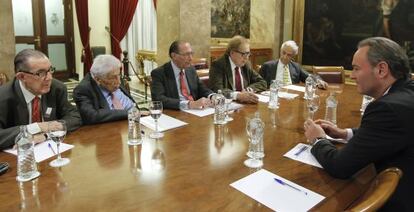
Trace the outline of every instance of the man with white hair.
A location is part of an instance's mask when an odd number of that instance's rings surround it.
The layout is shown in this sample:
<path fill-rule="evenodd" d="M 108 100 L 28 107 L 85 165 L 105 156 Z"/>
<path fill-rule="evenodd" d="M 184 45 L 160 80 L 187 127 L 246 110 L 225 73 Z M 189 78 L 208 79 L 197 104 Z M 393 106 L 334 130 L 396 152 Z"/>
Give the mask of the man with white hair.
<path fill-rule="evenodd" d="M 100 55 L 95 58 L 91 68 L 91 70 L 74 90 L 73 97 L 82 118 L 84 124 L 94 124 L 127 119 L 128 110 L 132 108 L 135 102 L 128 92 L 121 85 L 120 72 L 122 68 L 121 62 L 115 57 L 111 55 Z"/>
<path fill-rule="evenodd" d="M 280 50 L 280 58 L 277 60 L 272 60 L 265 63 L 261 66 L 259 73 L 265 80 L 267 82 L 267 86 L 269 89 L 272 80 L 277 80 L 282 81 L 284 85 L 295 84 L 301 82 L 305 82 L 305 81 L 309 74 L 301 68 L 299 64 L 295 62 L 293 62 L 293 58 L 297 55 L 299 47 L 293 40 L 288 40 L 283 43 Z M 327 88 L 327 83 L 321 80 L 319 84 L 319 88 Z"/>

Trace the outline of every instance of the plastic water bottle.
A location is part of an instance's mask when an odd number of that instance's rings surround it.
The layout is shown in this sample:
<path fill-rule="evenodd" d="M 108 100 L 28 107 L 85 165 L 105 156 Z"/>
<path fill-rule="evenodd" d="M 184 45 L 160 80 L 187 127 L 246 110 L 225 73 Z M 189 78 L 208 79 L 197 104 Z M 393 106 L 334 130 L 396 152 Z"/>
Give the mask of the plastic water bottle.
<path fill-rule="evenodd" d="M 313 98 L 314 92 L 315 94 L 316 86 L 316 82 L 312 74 L 309 74 L 305 81 L 305 93 L 304 97 L 305 99 L 309 99 Z"/>
<path fill-rule="evenodd" d="M 272 82 L 270 86 L 270 94 L 269 99 L 268 108 L 273 109 L 277 109 L 278 107 L 278 93 L 280 86 L 279 82 L 275 80 L 272 80 Z"/>
<path fill-rule="evenodd" d="M 326 105 L 325 120 L 329 121 L 335 124 L 337 123 L 336 116 L 337 118 L 337 108 L 338 102 L 335 96 L 336 96 L 336 94 L 335 92 L 331 92 L 329 97 L 326 100 Z"/>
<path fill-rule="evenodd" d="M 140 111 L 136 106 L 134 103 L 134 105 L 128 112 L 128 144 L 131 145 L 138 145 L 142 143 L 141 131 L 140 126 Z"/>
<path fill-rule="evenodd" d="M 213 95 L 212 99 L 214 107 L 215 107 L 214 120 L 214 124 L 220 124 L 218 125 L 225 124 L 226 124 L 225 117 L 226 113 L 225 100 L 224 94 L 223 96 L 221 89 L 220 91 L 219 89 L 217 93 Z"/>
<path fill-rule="evenodd" d="M 20 126 L 20 132 L 15 140 L 17 147 L 17 175 L 16 180 L 23 182 L 28 181 L 40 176 L 40 174 L 37 169 L 37 166 L 34 155 L 34 144 L 32 135 L 27 131 L 27 126 Z"/>

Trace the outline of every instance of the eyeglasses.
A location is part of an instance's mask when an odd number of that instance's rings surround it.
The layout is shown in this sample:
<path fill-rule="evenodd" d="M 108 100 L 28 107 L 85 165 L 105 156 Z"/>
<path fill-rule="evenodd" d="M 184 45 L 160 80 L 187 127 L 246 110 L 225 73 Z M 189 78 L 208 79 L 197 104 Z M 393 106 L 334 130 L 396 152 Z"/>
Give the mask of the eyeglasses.
<path fill-rule="evenodd" d="M 252 52 L 244 52 L 237 50 L 233 50 L 236 52 L 240 54 L 241 54 L 242 57 L 249 57 L 251 53 Z"/>
<path fill-rule="evenodd" d="M 194 54 L 194 52 L 188 52 L 184 53 L 176 53 L 182 56 L 189 57 L 189 56 L 193 56 Z"/>
<path fill-rule="evenodd" d="M 46 77 L 50 71 L 51 75 L 52 74 L 56 71 L 56 68 L 52 66 L 47 70 L 39 70 L 35 73 L 34 73 L 27 71 L 19 71 L 21 72 L 36 76 L 39 78 L 44 79 L 46 79 Z"/>

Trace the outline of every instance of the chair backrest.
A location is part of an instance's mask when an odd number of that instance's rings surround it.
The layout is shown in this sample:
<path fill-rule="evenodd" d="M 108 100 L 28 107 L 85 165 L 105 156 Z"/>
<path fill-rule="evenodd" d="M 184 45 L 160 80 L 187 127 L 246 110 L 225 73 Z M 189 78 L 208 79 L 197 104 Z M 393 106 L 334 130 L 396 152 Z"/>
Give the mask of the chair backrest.
<path fill-rule="evenodd" d="M 97 56 L 99 55 L 106 54 L 106 47 L 104 46 L 92 46 L 91 49 L 92 57 L 93 59 Z"/>
<path fill-rule="evenodd" d="M 354 202 L 351 205 L 346 211 L 375 211 L 379 209 L 384 205 L 395 190 L 403 173 L 400 169 L 393 167 L 385 170 L 378 174 L 371 184 L 369 188 Z"/>
<path fill-rule="evenodd" d="M 191 62 L 195 69 L 197 70 L 204 69 L 208 69 L 208 67 L 207 58 L 194 58 L 193 56 L 192 62 Z"/>
<path fill-rule="evenodd" d="M 3 73 L 0 73 L 0 86 L 4 84 L 8 81 L 7 75 Z"/>
<path fill-rule="evenodd" d="M 136 54 L 136 58 L 139 64 L 139 69 L 137 77 L 143 83 L 145 87 L 145 101 L 147 98 L 147 89 L 151 84 L 152 80 L 151 76 L 146 74 L 145 70 L 144 63 L 145 60 L 153 62 L 156 62 L 157 52 L 148 50 L 138 50 Z"/>
<path fill-rule="evenodd" d="M 342 66 L 312 66 L 312 71 L 314 74 L 318 74 L 325 82 L 330 83 L 344 83 L 345 81 L 344 67 Z"/>

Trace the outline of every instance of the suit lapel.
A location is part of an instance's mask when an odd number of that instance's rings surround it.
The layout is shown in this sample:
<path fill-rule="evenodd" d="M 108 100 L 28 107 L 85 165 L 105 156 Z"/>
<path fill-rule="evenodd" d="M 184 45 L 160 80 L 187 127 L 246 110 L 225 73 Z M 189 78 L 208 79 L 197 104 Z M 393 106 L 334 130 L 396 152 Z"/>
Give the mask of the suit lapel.
<path fill-rule="evenodd" d="M 188 90 L 190 91 L 190 95 L 195 99 L 197 99 L 197 97 L 193 91 L 192 87 L 195 91 L 197 86 L 195 84 L 196 82 L 192 80 L 193 78 L 193 73 L 191 68 L 185 70 L 185 74 L 188 86 Z"/>
<path fill-rule="evenodd" d="M 278 66 L 278 59 L 275 63 L 275 66 L 270 69 L 270 81 L 269 81 L 271 84 L 272 80 L 274 80 L 276 79 L 276 75 Z"/>
<path fill-rule="evenodd" d="M 19 81 L 16 79 L 14 79 L 14 81 L 13 85 L 15 93 L 17 96 L 17 102 L 16 109 L 18 116 L 17 120 L 17 124 L 22 125 L 30 124 L 29 123 L 29 113 L 26 102 L 19 84 Z"/>
<path fill-rule="evenodd" d="M 171 61 L 167 63 L 165 68 L 165 72 L 167 84 L 166 87 L 171 90 L 172 94 L 174 98 L 179 98 L 178 91 L 178 89 L 174 73 L 171 63 Z M 168 91 L 166 91 L 164 92 L 168 93 Z"/>
<path fill-rule="evenodd" d="M 229 86 L 230 84 L 229 89 L 234 90 L 233 77 L 233 71 L 231 67 L 230 61 L 230 57 L 229 56 L 225 56 L 224 58 L 225 60 L 225 64 L 226 76 Z"/>

